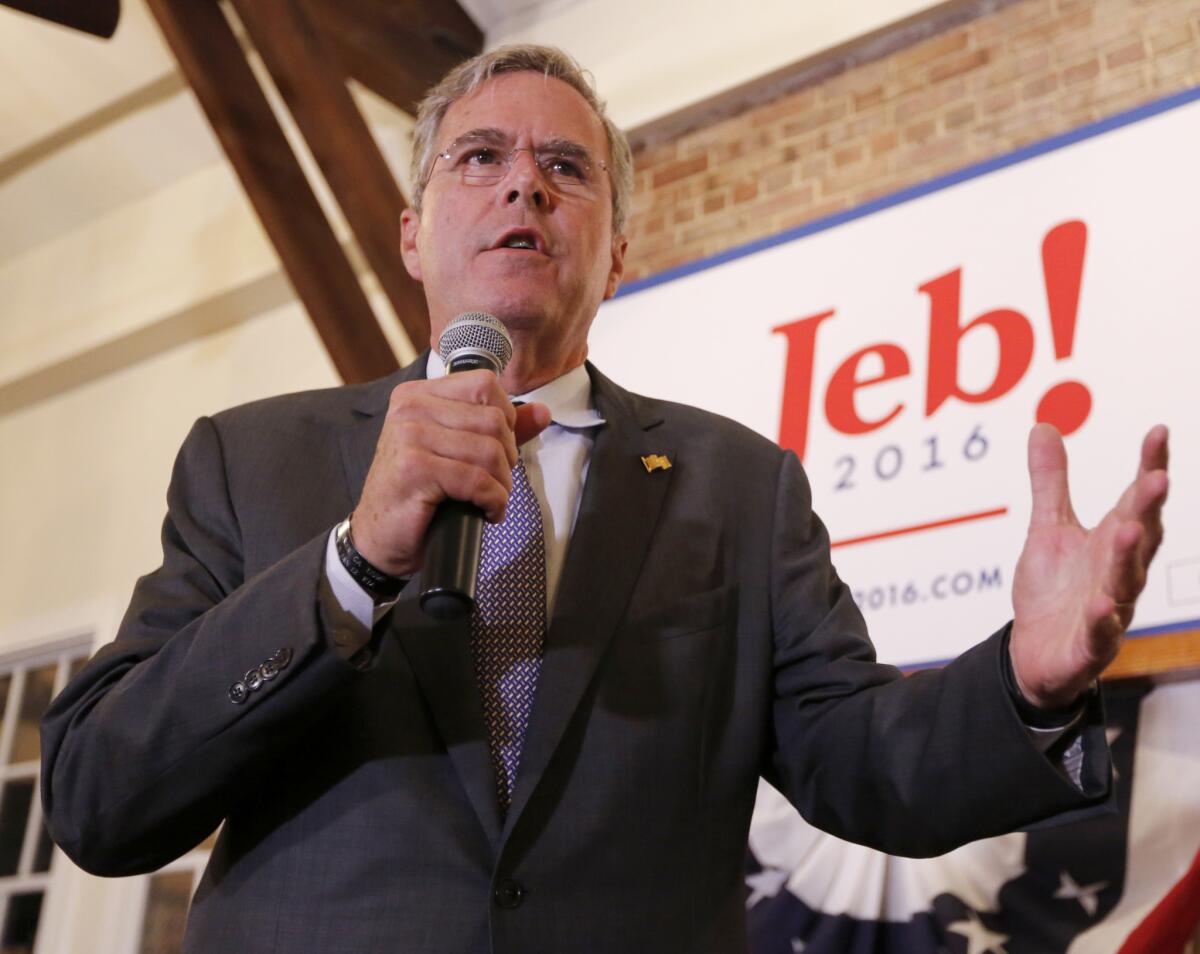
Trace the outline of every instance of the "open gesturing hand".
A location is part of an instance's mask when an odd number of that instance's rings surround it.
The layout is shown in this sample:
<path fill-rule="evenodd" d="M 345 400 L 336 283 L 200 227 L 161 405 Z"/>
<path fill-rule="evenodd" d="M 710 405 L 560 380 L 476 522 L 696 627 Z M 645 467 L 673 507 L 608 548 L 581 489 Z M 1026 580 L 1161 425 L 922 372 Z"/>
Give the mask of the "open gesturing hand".
<path fill-rule="evenodd" d="M 1162 538 L 1161 510 L 1167 494 L 1167 429 L 1159 424 L 1144 437 L 1137 475 L 1114 506 L 1092 530 L 1082 527 L 1075 515 L 1069 497 L 1066 452 L 1060 434 L 1049 424 L 1039 424 L 1029 433 L 1028 454 L 1032 493 L 1032 513 L 1027 538 L 1016 568 L 1013 590 L 1014 619 L 1010 650 L 1018 685 L 1030 703 L 1050 709 L 1071 704 L 1115 657 L 1145 581 L 1147 569 Z"/>

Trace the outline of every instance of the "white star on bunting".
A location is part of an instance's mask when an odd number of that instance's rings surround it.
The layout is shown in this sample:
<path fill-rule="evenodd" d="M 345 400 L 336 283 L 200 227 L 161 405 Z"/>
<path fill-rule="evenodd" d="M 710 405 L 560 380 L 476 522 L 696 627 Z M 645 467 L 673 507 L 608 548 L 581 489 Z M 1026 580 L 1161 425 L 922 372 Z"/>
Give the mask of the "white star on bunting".
<path fill-rule="evenodd" d="M 1108 882 L 1102 882 L 1080 887 L 1067 872 L 1063 871 L 1060 875 L 1060 886 L 1054 894 L 1055 899 L 1066 899 L 1077 900 L 1089 917 L 1095 917 L 1099 904 L 1097 894 L 1108 886 Z"/>
<path fill-rule="evenodd" d="M 747 885 L 752 891 L 746 902 L 746 908 L 749 909 L 763 899 L 776 896 L 786 883 L 790 874 L 787 870 L 774 869 L 764 869 L 763 871 L 747 876 L 745 880 Z"/>
<path fill-rule="evenodd" d="M 947 926 L 947 931 L 958 934 L 966 938 L 968 947 L 966 954 L 1007 954 L 1003 946 L 1009 940 L 1008 936 L 990 931 L 979 919 L 975 911 L 969 911 L 969 920 L 954 922 Z"/>

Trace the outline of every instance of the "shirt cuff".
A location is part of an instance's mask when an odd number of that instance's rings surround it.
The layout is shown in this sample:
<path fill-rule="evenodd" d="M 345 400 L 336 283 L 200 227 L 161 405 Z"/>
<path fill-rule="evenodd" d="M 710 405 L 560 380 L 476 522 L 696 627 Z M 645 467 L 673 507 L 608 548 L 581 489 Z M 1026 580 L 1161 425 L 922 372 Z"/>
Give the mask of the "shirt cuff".
<path fill-rule="evenodd" d="M 356 582 L 342 564 L 337 553 L 336 528 L 328 536 L 321 592 L 321 603 L 328 620 L 332 623 L 331 633 L 334 651 L 344 659 L 351 660 L 369 646 L 374 626 L 398 603 L 398 598 L 377 604 L 371 595 Z"/>
<path fill-rule="evenodd" d="M 1065 725 L 1059 727 L 1047 728 L 1028 725 L 1024 725 L 1027 734 L 1037 749 L 1044 754 L 1076 727 L 1083 717 L 1082 711 Z"/>
<path fill-rule="evenodd" d="M 1010 627 L 1002 642 L 1002 670 L 1005 687 L 1023 724 L 1026 733 L 1035 748 L 1050 760 L 1052 764 L 1078 788 L 1083 791 L 1082 771 L 1085 753 L 1083 739 L 1082 724 L 1089 696 L 1098 691 L 1095 684 L 1070 706 L 1053 710 L 1040 709 L 1026 700 L 1017 683 L 1009 650 Z"/>

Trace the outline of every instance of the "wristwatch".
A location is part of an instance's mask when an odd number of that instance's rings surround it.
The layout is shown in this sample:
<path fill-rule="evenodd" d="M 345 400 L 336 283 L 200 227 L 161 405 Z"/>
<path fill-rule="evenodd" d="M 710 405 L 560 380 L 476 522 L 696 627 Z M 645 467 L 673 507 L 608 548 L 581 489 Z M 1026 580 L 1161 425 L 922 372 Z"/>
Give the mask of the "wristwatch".
<path fill-rule="evenodd" d="M 351 531 L 351 519 L 348 515 L 336 528 L 335 537 L 337 553 L 341 563 L 353 580 L 367 592 L 378 603 L 395 599 L 407 583 L 407 579 L 391 575 L 373 566 L 355 547 Z"/>

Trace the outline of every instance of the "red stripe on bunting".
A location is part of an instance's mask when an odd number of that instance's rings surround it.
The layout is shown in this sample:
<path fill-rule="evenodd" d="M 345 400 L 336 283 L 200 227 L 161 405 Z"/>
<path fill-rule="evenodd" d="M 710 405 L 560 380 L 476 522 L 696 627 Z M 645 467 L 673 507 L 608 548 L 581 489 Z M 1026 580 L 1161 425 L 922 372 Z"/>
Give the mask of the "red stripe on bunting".
<path fill-rule="evenodd" d="M 1200 852 L 1198 852 L 1186 874 L 1172 888 L 1129 936 L 1117 954 L 1181 954 L 1200 924 Z"/>

